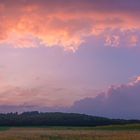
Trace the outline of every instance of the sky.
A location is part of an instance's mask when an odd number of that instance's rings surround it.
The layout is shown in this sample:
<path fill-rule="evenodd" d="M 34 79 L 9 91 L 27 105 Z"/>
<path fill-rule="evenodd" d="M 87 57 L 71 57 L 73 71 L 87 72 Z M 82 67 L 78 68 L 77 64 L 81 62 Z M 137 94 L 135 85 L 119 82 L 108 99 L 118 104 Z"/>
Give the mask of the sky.
<path fill-rule="evenodd" d="M 138 0 L 64 0 L 56 0 L 52 1 L 48 0 L 0 0 L 0 112 L 32 110 L 51 111 L 56 110 L 68 112 L 75 112 L 117 118 L 136 118 L 140 119 L 140 67 L 139 63 L 140 57 L 140 1 Z"/>

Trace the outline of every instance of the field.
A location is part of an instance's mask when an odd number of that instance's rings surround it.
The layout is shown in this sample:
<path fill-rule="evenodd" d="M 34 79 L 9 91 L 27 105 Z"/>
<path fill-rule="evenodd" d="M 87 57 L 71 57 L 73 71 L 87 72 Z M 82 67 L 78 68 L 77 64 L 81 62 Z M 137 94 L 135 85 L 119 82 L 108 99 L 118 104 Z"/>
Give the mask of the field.
<path fill-rule="evenodd" d="M 83 127 L 46 127 L 42 128 L 30 127 L 6 127 L 1 127 L 0 130 L 0 140 L 140 140 L 140 125 L 136 125 L 138 124 L 134 125 L 114 126 L 93 127 L 91 128 L 87 127 L 81 128 Z"/>

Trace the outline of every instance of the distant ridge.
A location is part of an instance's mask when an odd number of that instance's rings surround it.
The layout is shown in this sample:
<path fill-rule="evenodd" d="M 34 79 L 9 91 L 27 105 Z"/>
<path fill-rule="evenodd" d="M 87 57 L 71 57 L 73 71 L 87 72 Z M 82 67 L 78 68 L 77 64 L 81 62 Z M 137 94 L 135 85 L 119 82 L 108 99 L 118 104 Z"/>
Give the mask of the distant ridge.
<path fill-rule="evenodd" d="M 18 113 L 7 113 L 5 114 L 1 113 L 0 116 L 0 126 L 100 126 L 105 125 L 122 124 L 127 124 L 140 123 L 140 120 L 132 120 L 116 119 L 112 119 L 101 117 L 87 115 L 83 114 L 71 113 L 51 112 L 42 113 L 37 111 L 32 111 L 34 112 L 24 112 L 20 114 Z"/>

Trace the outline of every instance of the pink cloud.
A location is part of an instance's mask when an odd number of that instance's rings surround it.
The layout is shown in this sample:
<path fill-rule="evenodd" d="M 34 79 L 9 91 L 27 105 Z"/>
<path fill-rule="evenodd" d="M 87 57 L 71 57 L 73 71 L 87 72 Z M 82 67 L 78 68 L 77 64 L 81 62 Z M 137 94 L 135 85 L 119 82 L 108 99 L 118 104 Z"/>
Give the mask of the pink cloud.
<path fill-rule="evenodd" d="M 65 49 L 63 50 L 70 50 L 75 51 L 79 48 L 82 43 L 86 41 L 86 37 L 91 36 L 101 36 L 106 34 L 105 38 L 105 44 L 111 46 L 119 46 L 121 42 L 120 41 L 120 34 L 127 33 L 128 30 L 132 32 L 134 30 L 139 31 L 140 27 L 140 19 L 134 15 L 137 13 L 138 15 L 138 11 L 134 8 L 138 5 L 130 5 L 124 2 L 120 3 L 122 4 L 120 7 L 119 2 L 112 3 L 110 0 L 105 1 L 107 2 L 101 1 L 99 2 L 95 0 L 94 1 L 88 0 L 89 1 L 84 0 L 80 1 L 68 1 L 68 2 L 61 0 L 56 1 L 58 2 L 51 2 L 47 0 L 36 1 L 36 0 L 27 1 L 19 0 L 12 3 L 8 0 L 0 3 L 0 13 L 1 17 L 0 30 L 0 42 L 9 44 L 14 47 L 27 48 L 34 47 L 38 47 L 40 43 L 47 47 L 59 46 Z M 131 45 L 135 46 L 137 41 L 139 40 L 139 37 L 136 38 L 132 37 L 127 41 Z M 112 34 L 115 29 L 120 29 L 119 35 Z M 107 34 L 106 30 L 110 29 L 109 33 Z M 110 1 L 110 5 L 106 4 Z M 133 8 L 133 12 L 131 11 Z"/>

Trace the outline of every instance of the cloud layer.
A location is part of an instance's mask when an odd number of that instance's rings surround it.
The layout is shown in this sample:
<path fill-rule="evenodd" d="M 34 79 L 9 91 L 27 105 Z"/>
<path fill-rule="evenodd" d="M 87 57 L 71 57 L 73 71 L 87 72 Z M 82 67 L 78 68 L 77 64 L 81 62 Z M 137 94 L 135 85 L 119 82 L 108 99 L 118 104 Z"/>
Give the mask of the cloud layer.
<path fill-rule="evenodd" d="M 75 102 L 75 103 L 71 109 L 72 111 L 77 112 L 90 114 L 94 115 L 103 116 L 114 118 L 123 118 L 136 119 L 140 119 L 140 107 L 139 109 L 140 103 L 140 80 L 138 76 L 137 80 L 131 83 L 124 85 L 116 86 L 112 86 L 107 92 L 99 94 L 96 98 L 86 98 L 82 100 Z"/>
<path fill-rule="evenodd" d="M 62 47 L 66 50 L 76 51 L 82 43 L 86 41 L 88 36 L 96 36 L 104 38 L 104 45 L 113 47 L 120 46 L 125 42 L 125 46 L 133 46 L 138 45 L 139 41 L 140 19 L 136 15 L 140 14 L 139 10 L 140 6 L 139 1 L 135 0 L 130 0 L 128 1 L 124 0 L 120 1 L 102 0 L 99 1 L 95 0 L 76 0 L 78 1 L 70 0 L 67 1 L 61 0 L 56 1 L 42 0 L 39 1 L 35 0 L 26 1 L 28 0 L 16 0 L 12 3 L 11 0 L 0 0 L 0 14 L 1 18 L 0 29 L 0 42 L 6 44 L 16 47 L 24 48 L 37 47 L 40 45 L 45 45 L 43 46 L 50 47 L 57 46 Z M 122 36 L 125 37 L 122 41 Z"/>
<path fill-rule="evenodd" d="M 107 92 L 103 92 L 97 95 L 96 97 L 92 98 L 85 98 L 75 102 L 72 106 L 60 105 L 59 107 L 58 102 L 58 96 L 56 100 L 53 96 L 52 101 L 48 95 L 47 94 L 45 89 L 45 93 L 38 89 L 25 89 L 27 90 L 20 88 L 10 88 L 6 91 L 1 94 L 0 95 L 0 102 L 1 100 L 0 108 L 0 112 L 9 112 L 13 111 L 14 112 L 19 111 L 17 112 L 30 111 L 37 110 L 41 111 L 45 111 L 54 112 L 52 111 L 70 112 L 83 113 L 97 116 L 101 116 L 113 118 L 135 119 L 140 119 L 140 107 L 139 109 L 140 104 L 139 99 L 140 101 L 140 78 L 139 76 L 136 80 L 130 83 L 121 85 L 119 86 L 111 86 L 108 90 Z M 54 89 L 55 95 L 58 94 L 58 90 L 61 91 L 64 89 Z M 67 103 L 68 101 L 66 98 L 65 100 L 60 100 L 64 105 L 64 101 Z M 62 93 L 60 95 L 62 98 Z M 56 102 L 56 105 L 53 103 Z"/>

